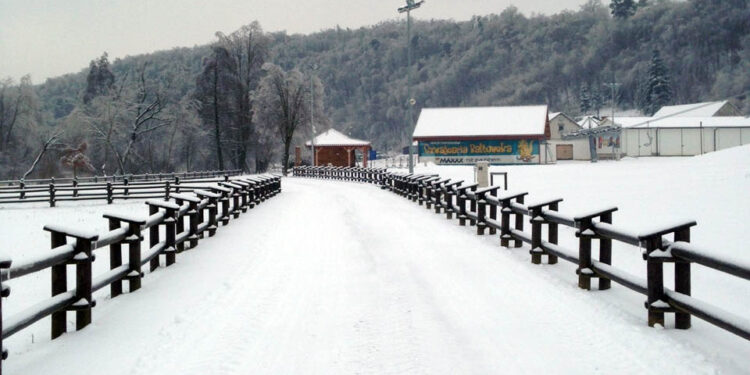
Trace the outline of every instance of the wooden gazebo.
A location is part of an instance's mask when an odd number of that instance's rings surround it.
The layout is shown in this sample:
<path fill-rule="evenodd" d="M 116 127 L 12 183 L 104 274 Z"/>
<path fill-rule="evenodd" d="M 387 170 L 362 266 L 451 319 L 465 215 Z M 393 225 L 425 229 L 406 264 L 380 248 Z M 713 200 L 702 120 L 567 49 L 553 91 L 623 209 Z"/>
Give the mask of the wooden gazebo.
<path fill-rule="evenodd" d="M 363 161 L 363 166 L 367 168 L 369 152 L 371 148 L 371 143 L 366 141 L 351 138 L 334 129 L 330 129 L 314 138 L 314 146 L 315 153 L 314 164 L 317 166 L 325 166 L 330 165 L 334 166 L 347 167 L 355 166 L 356 162 L 356 150 L 362 151 Z M 313 144 L 308 141 L 305 145 L 310 149 Z"/>

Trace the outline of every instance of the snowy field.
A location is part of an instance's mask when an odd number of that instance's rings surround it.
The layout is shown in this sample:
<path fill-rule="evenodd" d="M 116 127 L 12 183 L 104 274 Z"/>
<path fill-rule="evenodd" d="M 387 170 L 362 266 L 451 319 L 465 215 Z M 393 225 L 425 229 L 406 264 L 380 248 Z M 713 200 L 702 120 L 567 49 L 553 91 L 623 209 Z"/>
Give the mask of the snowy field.
<path fill-rule="evenodd" d="M 7 374 L 148 374 L 347 373 L 495 373 L 738 374 L 750 371 L 747 361 L 750 342 L 694 319 L 694 327 L 684 332 L 673 329 L 651 329 L 646 324 L 645 298 L 615 284 L 608 292 L 578 290 L 574 265 L 565 262 L 552 266 L 532 266 L 527 249 L 501 249 L 497 236 L 476 236 L 473 231 L 402 198 L 365 184 L 289 178 L 283 181 L 283 193 L 247 213 L 176 259 L 178 264 L 145 277 L 142 290 L 110 300 L 106 289 L 99 292 L 91 326 L 73 333 L 73 314 L 69 314 L 70 333 L 50 342 L 48 318 L 6 341 L 11 357 L 3 364 Z M 527 202 L 562 196 L 561 212 L 571 214 L 617 204 L 613 224 L 636 232 L 686 217 L 697 220 L 691 242 L 720 254 L 750 261 L 750 250 L 744 237 L 750 221 L 750 146 L 694 158 L 644 158 L 613 162 L 560 164 L 553 166 L 493 167 L 493 171 L 508 171 L 511 190 L 530 192 Z M 106 231 L 105 211 L 146 215 L 147 207 L 142 201 L 107 205 L 63 204 L 60 208 L 0 206 L 0 227 L 11 229 L 2 236 L 2 249 L 15 259 L 49 251 L 49 235 L 41 229 L 46 222 L 85 226 Z M 693 295 L 744 317 L 750 309 L 750 283 L 695 266 L 693 273 Z M 50 294 L 48 272 L 12 281 L 13 295 L 4 301 L 4 313 L 11 314 Z M 646 270 L 638 248 L 614 244 L 613 265 L 641 277 Z M 471 167 L 418 166 L 418 171 L 434 171 L 444 176 L 472 180 Z M 560 243 L 572 249 L 578 248 L 572 231 L 561 229 Z M 107 250 L 98 250 L 94 274 L 107 270 Z"/>

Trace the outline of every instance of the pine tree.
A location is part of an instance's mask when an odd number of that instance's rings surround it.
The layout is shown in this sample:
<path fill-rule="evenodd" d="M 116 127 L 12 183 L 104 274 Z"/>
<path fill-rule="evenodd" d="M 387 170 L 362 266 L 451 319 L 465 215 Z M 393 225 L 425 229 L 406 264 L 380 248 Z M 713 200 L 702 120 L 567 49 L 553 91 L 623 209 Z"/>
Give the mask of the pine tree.
<path fill-rule="evenodd" d="M 585 115 L 589 113 L 589 112 L 592 107 L 591 96 L 589 92 L 589 87 L 587 83 L 581 85 L 579 96 L 579 100 L 581 113 Z"/>
<path fill-rule="evenodd" d="M 644 91 L 642 95 L 642 104 L 644 112 L 649 115 L 653 115 L 663 106 L 670 103 L 672 99 L 672 90 L 670 78 L 664 62 L 661 58 L 658 50 L 654 49 L 648 74 L 648 78 L 644 86 Z"/>
<path fill-rule="evenodd" d="M 597 84 L 591 85 L 591 91 L 590 95 L 591 99 L 591 108 L 595 113 L 598 118 L 600 115 L 600 111 L 603 105 L 603 98 L 599 89 L 598 88 Z"/>
<path fill-rule="evenodd" d="M 114 87 L 115 76 L 111 71 L 109 67 L 108 55 L 106 51 L 99 59 L 90 61 L 89 72 L 87 78 L 87 83 L 83 98 L 84 103 L 88 103 L 95 97 L 106 94 L 111 89 Z"/>
<path fill-rule="evenodd" d="M 620 19 L 626 19 L 635 14 L 637 8 L 634 0 L 612 0 L 610 4 L 611 13 L 615 18 Z"/>

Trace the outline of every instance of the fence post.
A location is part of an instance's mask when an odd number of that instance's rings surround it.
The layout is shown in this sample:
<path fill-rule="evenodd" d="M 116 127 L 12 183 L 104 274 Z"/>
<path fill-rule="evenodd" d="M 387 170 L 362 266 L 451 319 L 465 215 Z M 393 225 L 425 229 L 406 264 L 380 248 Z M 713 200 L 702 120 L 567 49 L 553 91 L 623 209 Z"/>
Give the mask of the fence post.
<path fill-rule="evenodd" d="M 548 222 L 545 218 L 543 212 L 546 207 L 556 207 L 563 199 L 555 199 L 527 206 L 531 217 L 530 222 L 532 226 L 531 246 L 532 264 L 542 264 L 542 255 L 547 255 L 548 263 L 553 264 L 557 262 L 557 258 L 553 255 L 548 253 L 542 246 L 542 237 L 543 225 L 548 225 L 550 230 L 553 223 Z"/>
<path fill-rule="evenodd" d="M 114 199 L 113 194 L 113 189 L 112 184 L 111 182 L 107 182 L 106 188 L 107 194 L 107 202 L 108 204 L 112 204 Z"/>
<path fill-rule="evenodd" d="M 476 223 L 477 231 L 477 235 L 484 235 L 485 229 L 486 231 L 487 226 L 484 220 L 486 213 L 486 208 L 487 204 L 484 198 L 484 194 L 477 194 L 475 199 L 476 204 L 477 210 L 476 209 L 478 219 Z"/>
<path fill-rule="evenodd" d="M 51 293 L 52 297 L 58 295 L 67 291 L 67 264 L 60 264 L 51 267 Z M 64 311 L 58 311 L 51 314 L 51 339 L 54 339 L 66 332 L 66 312 Z M 51 250 L 64 245 L 68 242 L 65 234 L 59 232 L 51 231 Z"/>
<path fill-rule="evenodd" d="M 612 240 L 608 238 L 599 237 L 599 261 L 605 264 L 610 265 L 612 264 Z M 611 288 L 611 280 L 603 277 L 599 279 L 599 290 L 607 290 Z M 600 222 L 608 224 L 612 224 L 612 212 L 606 212 L 600 216 Z"/>
<path fill-rule="evenodd" d="M 209 233 L 209 237 L 213 237 L 215 234 L 218 227 L 217 217 L 218 209 L 218 197 L 210 197 L 209 200 L 208 210 L 209 212 L 209 224 L 208 229 Z"/>
<path fill-rule="evenodd" d="M 78 185 L 78 181 L 77 177 L 75 177 L 72 182 L 73 192 L 73 197 L 77 197 L 78 195 L 78 191 L 77 187 Z"/>
<path fill-rule="evenodd" d="M 176 176 L 174 178 L 175 189 L 175 193 L 180 193 L 180 178 Z"/>
<path fill-rule="evenodd" d="M 531 249 L 530 251 L 532 264 L 542 264 L 542 256 L 545 252 L 542 248 L 542 225 L 544 222 L 541 213 L 543 206 L 537 206 L 535 207 L 529 207 L 530 220 L 532 232 L 531 239 Z"/>
<path fill-rule="evenodd" d="M 25 200 L 25 190 L 24 192 L 25 186 L 25 181 L 22 179 L 21 178 L 19 185 L 20 191 L 20 195 L 19 199 L 23 200 L 24 198 Z"/>
<path fill-rule="evenodd" d="M 165 228 L 165 246 L 163 253 L 165 254 L 167 267 L 175 263 L 176 257 L 176 228 L 178 211 L 180 207 L 176 204 L 170 202 L 150 200 L 145 203 L 150 206 L 152 211 L 155 209 L 165 209 L 165 217 L 162 223 Z M 153 259 L 152 261 L 152 268 L 153 266 Z M 153 258 L 157 259 L 158 257 Z"/>
<path fill-rule="evenodd" d="M 54 182 L 51 182 L 49 185 L 49 203 L 50 207 L 55 207 L 55 187 Z"/>
<path fill-rule="evenodd" d="M 501 231 L 500 235 L 501 245 L 506 248 L 510 247 L 510 242 L 513 238 L 510 227 L 510 217 L 513 212 L 511 205 L 513 200 L 522 203 L 524 196 L 528 194 L 526 192 L 497 198 L 500 202 L 501 222 Z M 518 218 L 516 220 L 516 229 L 518 229 Z M 520 230 L 523 230 L 523 224 L 521 219 L 521 225 Z M 523 215 L 518 215 L 516 217 L 520 217 Z"/>
<path fill-rule="evenodd" d="M 175 263 L 176 259 L 176 250 L 175 246 L 176 238 L 176 231 L 177 209 L 171 209 L 167 208 L 166 210 L 167 216 L 164 221 L 165 225 L 166 233 L 166 247 L 164 251 L 166 258 L 166 265 L 167 267 Z"/>
<path fill-rule="evenodd" d="M 201 220 L 202 213 L 198 207 L 200 200 L 197 202 L 189 201 L 189 210 L 187 213 L 189 216 L 190 223 L 189 224 L 189 237 L 188 237 L 190 249 L 197 247 L 199 238 L 197 233 L 198 231 L 198 225 Z"/>
<path fill-rule="evenodd" d="M 521 214 L 516 213 L 515 218 L 515 229 L 519 231 L 523 231 L 524 225 L 523 215 Z M 526 195 L 521 195 L 516 198 L 516 202 L 520 204 L 524 204 L 525 196 Z M 522 247 L 523 243 L 521 240 L 516 239 L 514 248 L 518 248 Z"/>
<path fill-rule="evenodd" d="M 489 207 L 489 215 L 492 220 L 495 221 L 497 220 L 497 206 L 494 204 L 490 204 Z M 490 235 L 496 235 L 498 230 L 494 227 L 490 227 L 489 230 Z M 496 197 L 496 193 L 495 193 L 494 197 Z"/>
<path fill-rule="evenodd" d="M 179 215 L 179 209 L 175 214 L 176 227 L 175 231 L 177 236 L 184 232 L 185 228 L 184 222 L 186 218 L 184 215 L 182 216 Z M 185 249 L 184 241 L 176 245 L 176 252 L 179 253 L 183 252 Z M 175 202 L 178 206 L 182 206 L 184 202 L 181 198 L 175 198 Z"/>
<path fill-rule="evenodd" d="M 141 280 L 143 276 L 142 270 L 141 245 L 143 238 L 141 234 L 141 227 L 145 224 L 145 220 L 137 222 L 133 221 L 128 222 L 129 227 L 128 236 L 125 240 L 128 245 L 129 255 L 128 259 L 130 272 L 127 274 L 126 279 L 128 280 L 129 290 L 129 294 L 141 288 Z"/>
<path fill-rule="evenodd" d="M 67 292 L 66 271 L 60 272 L 68 264 L 75 265 L 76 275 L 75 302 L 64 311 L 52 313 L 52 338 L 55 338 L 65 332 L 65 311 L 76 311 L 76 330 L 82 329 L 91 323 L 91 310 L 96 304 L 92 297 L 92 263 L 95 258 L 92 253 L 93 245 L 98 239 L 98 234 L 51 225 L 45 225 L 44 230 L 52 233 L 52 248 L 65 244 L 65 235 L 76 239 L 75 248 L 76 252 L 72 259 L 61 265 L 53 266 L 52 275 L 52 296 Z"/>
<path fill-rule="evenodd" d="M 167 201 L 169 200 L 171 191 L 170 185 L 170 181 L 165 181 L 165 185 L 164 200 Z"/>
<path fill-rule="evenodd" d="M 157 246 L 160 242 L 159 233 L 159 224 L 155 224 L 149 228 L 149 244 L 150 248 Z M 156 256 L 151 259 L 150 264 L 150 272 L 154 272 L 159 266 L 159 258 L 160 257 Z M 159 212 L 159 208 L 154 205 L 149 205 L 149 215 L 152 216 Z"/>
<path fill-rule="evenodd" d="M 675 291 L 690 296 L 691 294 L 691 262 L 675 261 Z M 689 329 L 691 326 L 691 315 L 686 313 L 676 312 L 675 328 L 680 329 Z M 676 232 L 674 238 L 675 242 L 690 242 L 690 228 L 688 227 Z"/>
<path fill-rule="evenodd" d="M 117 242 L 110 245 L 110 271 L 122 265 L 122 248 L 120 242 Z M 114 298 L 122 294 L 122 282 L 118 280 L 110 284 L 111 294 L 111 298 Z M 120 228 L 121 224 L 119 219 L 107 215 L 103 215 L 108 218 L 109 224 L 109 230 L 111 231 Z"/>
<path fill-rule="evenodd" d="M 590 218 L 576 218 L 576 226 L 580 229 L 576 232 L 576 236 L 579 237 L 579 265 L 575 272 L 579 275 L 578 287 L 584 289 L 591 290 L 591 277 L 595 275 L 592 269 L 591 250 L 591 240 L 595 234 L 592 229 L 592 219 Z"/>
<path fill-rule="evenodd" d="M 548 242 L 552 244 L 558 244 L 558 228 L 559 224 L 553 222 L 549 222 L 548 227 Z M 552 254 L 548 254 L 548 264 L 558 264 L 558 256 Z M 555 202 L 550 205 L 549 208 L 552 211 L 559 211 L 559 202 Z"/>
<path fill-rule="evenodd" d="M 125 197 L 123 198 L 126 200 L 128 199 L 129 189 L 128 190 L 129 179 L 126 177 L 123 178 L 123 183 L 124 187 L 123 192 Z"/>
<path fill-rule="evenodd" d="M 3 341 L 2 330 L 3 327 L 2 322 L 2 299 L 7 298 L 10 294 L 10 287 L 2 283 L 0 279 L 0 375 L 2 375 L 2 363 L 1 361 L 7 359 L 8 355 L 8 352 L 3 345 Z M 10 268 L 12 261 L 10 258 L 0 258 L 0 270 L 5 270 Z"/>
<path fill-rule="evenodd" d="M 453 203 L 453 199 L 455 190 L 454 187 L 447 186 L 444 192 L 446 205 L 444 209 L 446 214 L 446 218 L 450 221 L 453 217 L 455 210 Z"/>
<path fill-rule="evenodd" d="M 649 255 L 660 247 L 661 235 L 656 235 L 645 240 L 646 247 L 644 256 L 647 262 L 647 298 L 646 307 L 648 310 L 648 325 L 652 327 L 658 324 L 664 327 L 664 307 L 666 307 L 663 303 L 664 296 L 663 273 L 663 262 Z"/>
<path fill-rule="evenodd" d="M 78 301 L 74 303 L 72 307 L 76 312 L 76 330 L 80 330 L 91 323 L 91 309 L 95 306 L 95 302 L 92 297 L 92 263 L 94 259 L 92 252 L 92 243 L 98 239 L 98 235 L 94 235 L 87 238 L 77 237 L 77 246 L 80 251 L 77 261 L 76 268 L 76 288 Z"/>

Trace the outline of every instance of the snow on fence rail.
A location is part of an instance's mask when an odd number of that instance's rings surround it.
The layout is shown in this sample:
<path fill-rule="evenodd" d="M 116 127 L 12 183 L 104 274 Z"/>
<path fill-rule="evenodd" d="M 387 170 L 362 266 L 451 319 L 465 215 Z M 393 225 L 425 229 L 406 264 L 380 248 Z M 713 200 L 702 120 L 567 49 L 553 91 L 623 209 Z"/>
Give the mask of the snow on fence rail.
<path fill-rule="evenodd" d="M 236 176 L 242 174 L 240 170 L 191 172 L 166 174 L 92 177 L 77 179 L 56 179 L 6 181 L 0 182 L 1 185 L 9 182 L 9 186 L 0 186 L 0 204 L 17 203 L 49 202 L 50 207 L 55 207 L 56 203 L 61 201 L 106 200 L 109 205 L 116 199 L 142 199 L 168 197 L 171 192 L 190 192 L 197 188 L 201 188 L 201 184 L 225 181 L 231 176 Z"/>
<path fill-rule="evenodd" d="M 632 233 L 612 226 L 612 216 L 618 207 L 608 207 L 570 217 L 557 211 L 563 198 L 526 204 L 527 192 L 512 193 L 501 191 L 499 185 L 480 189 L 477 185 L 442 178 L 437 175 L 394 173 L 384 169 L 321 167 L 295 167 L 293 176 L 372 183 L 432 209 L 438 214 L 444 211 L 448 219 L 457 218 L 460 225 L 476 226 L 478 235 L 499 233 L 501 246 L 519 248 L 524 243 L 530 244 L 531 263 L 541 264 L 545 256 L 548 264 L 555 264 L 561 259 L 577 264 L 578 286 L 591 291 L 591 279 L 598 279 L 598 290 L 610 289 L 612 281 L 645 295 L 649 326 L 664 325 L 665 313 L 675 313 L 675 329 L 690 329 L 693 315 L 750 341 L 750 320 L 691 297 L 691 265 L 697 264 L 750 281 L 750 263 L 718 257 L 689 243 L 691 228 L 696 225 L 696 221 L 686 221 L 640 233 Z M 646 280 L 612 267 L 612 240 L 639 247 L 646 263 Z M 567 249 L 558 244 L 559 225 L 575 229 L 579 244 L 577 250 Z M 664 287 L 664 263 L 674 263 L 674 291 Z M 599 260 L 592 256 L 593 240 L 599 241 Z M 525 217 L 530 224 L 531 234 L 524 231 Z M 546 240 L 542 237 L 547 226 Z M 665 236 L 673 236 L 672 242 Z"/>
<path fill-rule="evenodd" d="M 148 265 L 151 273 L 160 266 L 159 256 L 164 255 L 166 267 L 175 264 L 176 256 L 187 248 L 194 249 L 205 235 L 214 236 L 220 223 L 225 226 L 234 218 L 281 192 L 281 177 L 261 174 L 258 176 L 242 176 L 193 190 L 192 194 L 176 193 L 165 199 L 148 200 L 149 217 L 137 217 L 113 214 L 104 214 L 109 223 L 109 232 L 99 234 L 83 228 L 48 225 L 43 229 L 51 233 L 51 252 L 47 255 L 14 264 L 10 259 L 0 257 L 0 288 L 3 298 L 10 296 L 10 287 L 3 282 L 51 268 L 51 297 L 9 317 L 2 316 L 2 298 L 0 298 L 0 345 L 4 361 L 9 353 L 2 345 L 2 341 L 51 314 L 51 338 L 55 339 L 66 332 L 66 315 L 68 311 L 76 311 L 76 331 L 86 327 L 91 321 L 91 312 L 96 303 L 91 295 L 98 290 L 110 285 L 111 297 L 115 298 L 123 293 L 123 281 L 128 281 L 128 291 L 133 292 L 141 288 L 142 267 Z M 94 251 L 109 246 L 110 260 L 110 271 L 98 276 L 92 276 L 92 263 L 95 259 Z M 75 288 L 69 290 L 67 274 L 69 264 L 75 266 L 76 282 Z M 148 230 L 149 235 L 148 248 L 142 249 L 141 244 L 144 239 L 142 232 Z M 127 246 L 127 262 L 123 263 L 123 245 Z M 164 229 L 164 238 L 160 238 L 160 226 Z M 0 375 L 2 374 L 2 365 L 0 361 Z"/>

